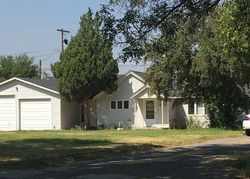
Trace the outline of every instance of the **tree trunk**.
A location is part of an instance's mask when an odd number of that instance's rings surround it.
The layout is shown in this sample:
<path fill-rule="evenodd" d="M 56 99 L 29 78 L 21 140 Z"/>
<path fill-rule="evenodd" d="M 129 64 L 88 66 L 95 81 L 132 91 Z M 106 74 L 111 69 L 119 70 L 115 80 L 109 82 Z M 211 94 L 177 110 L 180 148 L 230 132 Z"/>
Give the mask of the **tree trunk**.
<path fill-rule="evenodd" d="M 84 108 L 83 106 L 84 121 L 82 122 L 84 122 L 84 126 L 82 126 L 86 129 L 90 128 L 89 127 L 88 111 L 88 109 L 87 101 L 85 98 L 83 101 Z"/>

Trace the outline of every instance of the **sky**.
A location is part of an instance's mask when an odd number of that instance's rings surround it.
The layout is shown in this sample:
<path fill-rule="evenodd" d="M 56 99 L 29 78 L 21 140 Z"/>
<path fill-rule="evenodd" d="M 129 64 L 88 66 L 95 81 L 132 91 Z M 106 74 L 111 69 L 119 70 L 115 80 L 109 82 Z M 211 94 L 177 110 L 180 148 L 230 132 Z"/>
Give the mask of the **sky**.
<path fill-rule="evenodd" d="M 16 56 L 25 53 L 29 56 L 35 58 L 34 63 L 38 64 L 38 60 L 42 60 L 42 70 L 50 73 L 50 64 L 58 61 L 61 49 L 61 34 L 55 30 L 61 27 L 71 32 L 64 37 L 70 39 L 70 37 L 75 35 L 79 27 L 80 16 L 88 10 L 88 7 L 95 11 L 99 9 L 101 4 L 107 4 L 109 0 L 1 0 L 0 13 L 0 56 L 4 56 L 11 55 Z M 125 73 L 130 70 L 145 71 L 146 66 L 142 65 L 136 65 L 133 63 L 127 63 L 125 64 L 120 64 L 119 67 L 121 74 Z M 117 56 L 118 50 L 114 50 L 114 56 Z"/>

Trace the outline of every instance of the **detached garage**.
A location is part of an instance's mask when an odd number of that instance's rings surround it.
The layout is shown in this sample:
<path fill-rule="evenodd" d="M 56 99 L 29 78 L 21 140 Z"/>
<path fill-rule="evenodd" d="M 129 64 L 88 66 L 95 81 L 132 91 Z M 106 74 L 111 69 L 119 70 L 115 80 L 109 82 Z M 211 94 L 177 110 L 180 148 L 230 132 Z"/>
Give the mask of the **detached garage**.
<path fill-rule="evenodd" d="M 10 131 L 13 130 L 45 130 L 64 129 L 68 129 L 74 126 L 80 124 L 80 106 L 78 102 L 73 102 L 69 103 L 62 100 L 61 99 L 56 87 L 56 79 L 48 80 L 33 79 L 19 78 L 13 78 L 4 82 L 0 83 L 0 130 Z"/>

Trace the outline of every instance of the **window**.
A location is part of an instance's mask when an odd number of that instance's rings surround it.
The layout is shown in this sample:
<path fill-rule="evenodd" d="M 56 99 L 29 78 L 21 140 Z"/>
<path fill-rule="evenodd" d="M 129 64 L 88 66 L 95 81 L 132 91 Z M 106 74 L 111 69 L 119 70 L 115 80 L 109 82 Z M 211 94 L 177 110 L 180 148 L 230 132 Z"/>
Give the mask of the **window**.
<path fill-rule="evenodd" d="M 206 114 L 204 103 L 202 101 L 198 101 L 196 102 L 190 102 L 188 105 L 188 114 L 191 115 L 201 115 Z"/>
<path fill-rule="evenodd" d="M 113 109 L 129 109 L 129 101 L 127 100 L 122 101 L 124 100 L 118 100 L 120 101 L 111 101 L 110 104 L 110 108 Z"/>
<path fill-rule="evenodd" d="M 122 109 L 122 101 L 117 101 L 117 109 Z"/>
<path fill-rule="evenodd" d="M 129 101 L 124 101 L 124 109 L 129 109 Z"/>
<path fill-rule="evenodd" d="M 202 102 L 197 102 L 196 105 L 196 114 L 203 114 L 204 113 L 204 109 L 203 104 Z"/>
<path fill-rule="evenodd" d="M 116 101 L 111 101 L 111 109 L 116 109 Z"/>
<path fill-rule="evenodd" d="M 192 102 L 188 104 L 188 114 L 194 114 L 194 102 Z"/>

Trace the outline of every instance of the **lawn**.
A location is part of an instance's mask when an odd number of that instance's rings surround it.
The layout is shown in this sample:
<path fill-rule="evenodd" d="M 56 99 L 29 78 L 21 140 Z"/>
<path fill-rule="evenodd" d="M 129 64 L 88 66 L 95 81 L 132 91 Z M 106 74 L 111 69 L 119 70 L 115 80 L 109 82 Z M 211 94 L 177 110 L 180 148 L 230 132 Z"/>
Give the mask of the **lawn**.
<path fill-rule="evenodd" d="M 115 158 L 125 156 L 135 152 L 154 150 L 159 150 L 166 148 L 202 142 L 212 139 L 215 139 L 229 137 L 236 137 L 242 135 L 242 131 L 237 131 L 217 129 L 194 129 L 176 130 L 170 129 L 156 130 L 150 129 L 148 130 L 125 130 L 121 131 L 111 130 L 87 131 L 78 130 L 60 131 L 31 131 L 9 132 L 0 132 L 0 170 L 30 168 L 39 168 L 51 166 L 56 166 L 60 164 L 68 164 L 92 160 L 98 160 L 110 158 Z"/>

